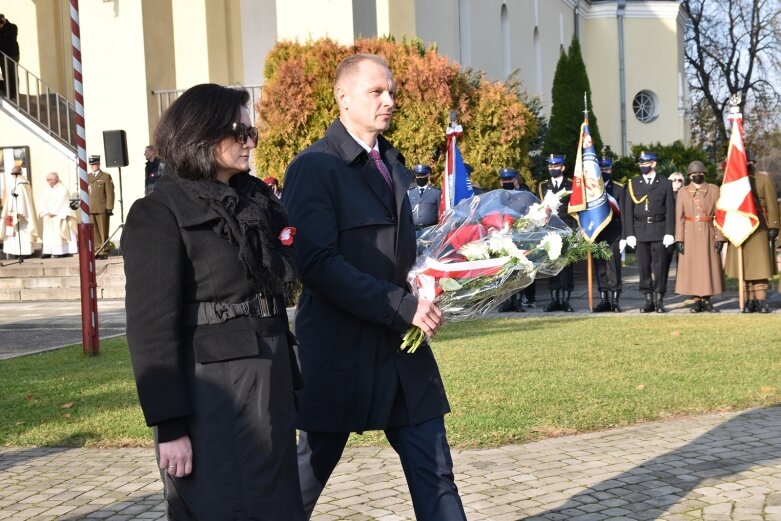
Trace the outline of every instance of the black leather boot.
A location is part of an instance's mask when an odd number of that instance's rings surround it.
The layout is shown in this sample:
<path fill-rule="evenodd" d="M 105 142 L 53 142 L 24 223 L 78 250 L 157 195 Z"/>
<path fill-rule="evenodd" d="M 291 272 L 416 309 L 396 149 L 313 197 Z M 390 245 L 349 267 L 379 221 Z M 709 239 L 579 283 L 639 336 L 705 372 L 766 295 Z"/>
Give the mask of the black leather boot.
<path fill-rule="evenodd" d="M 567 312 L 574 312 L 574 310 L 572 306 L 571 306 L 569 302 L 571 295 L 572 291 L 565 291 L 561 301 L 561 310 Z"/>
<path fill-rule="evenodd" d="M 659 293 L 656 297 L 655 307 L 657 313 L 665 313 L 666 309 L 664 308 L 663 299 L 664 295 L 663 293 Z"/>
<path fill-rule="evenodd" d="M 517 312 L 524 312 L 526 311 L 523 306 L 522 301 L 522 296 L 521 292 L 519 292 L 515 294 L 509 299 L 512 301 L 513 309 Z"/>
<path fill-rule="evenodd" d="M 611 308 L 613 312 L 619 313 L 622 311 L 620 307 L 620 301 L 619 303 L 621 291 L 613 291 L 612 293 L 612 297 Z"/>
<path fill-rule="evenodd" d="M 704 305 L 702 300 L 698 298 L 691 307 L 690 310 L 691 313 L 699 313 L 703 311 L 704 307 Z"/>
<path fill-rule="evenodd" d="M 550 312 L 557 311 L 561 310 L 561 305 L 559 301 L 559 296 L 560 290 L 551 290 L 551 301 L 544 309 L 545 312 Z"/>
<path fill-rule="evenodd" d="M 609 293 L 606 291 L 600 291 L 600 302 L 594 307 L 593 312 L 595 313 L 611 311 L 611 305 L 609 299 Z"/>
<path fill-rule="evenodd" d="M 744 313 L 753 313 L 757 311 L 757 301 L 755 300 L 747 300 L 744 307 L 742 311 Z"/>
<path fill-rule="evenodd" d="M 707 297 L 703 299 L 702 306 L 704 311 L 712 313 L 719 313 L 720 311 L 714 307 L 709 297 Z"/>
<path fill-rule="evenodd" d="M 761 313 L 770 313 L 770 311 L 766 300 L 757 300 L 756 303 L 756 307 L 758 312 Z"/>
<path fill-rule="evenodd" d="M 645 293 L 645 304 L 640 310 L 641 313 L 647 313 L 655 311 L 653 296 L 651 293 Z"/>

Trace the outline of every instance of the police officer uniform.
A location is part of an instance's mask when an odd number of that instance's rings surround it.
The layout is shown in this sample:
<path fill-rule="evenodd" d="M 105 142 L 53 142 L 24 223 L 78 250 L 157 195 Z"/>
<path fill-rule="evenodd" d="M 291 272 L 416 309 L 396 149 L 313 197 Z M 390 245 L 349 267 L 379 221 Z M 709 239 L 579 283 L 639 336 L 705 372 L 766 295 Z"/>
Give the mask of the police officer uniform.
<path fill-rule="evenodd" d="M 498 309 L 499 312 L 514 311 L 521 312 L 525 312 L 523 305 L 523 298 L 525 298 L 527 307 L 536 307 L 536 281 L 532 281 L 532 283 L 522 290 L 514 294 L 502 303 Z M 527 185 L 521 181 L 518 170 L 510 167 L 504 167 L 498 172 L 502 189 L 511 190 L 521 190 L 530 191 Z"/>
<path fill-rule="evenodd" d="M 93 169 L 88 175 L 89 189 L 89 204 L 90 220 L 93 225 L 96 247 L 101 248 L 109 237 L 109 219 L 113 212 L 114 200 L 114 187 L 111 175 L 100 169 L 100 155 L 91 155 L 87 161 Z M 107 246 L 96 252 L 96 258 L 106 258 L 110 252 Z"/>
<path fill-rule="evenodd" d="M 655 168 L 657 155 L 643 151 L 637 159 L 642 174 L 630 179 L 627 184 L 623 210 L 623 236 L 628 246 L 635 248 L 640 275 L 639 288 L 645 297 L 645 305 L 641 308 L 640 312 L 665 312 L 663 301 L 667 286 L 668 266 L 667 258 L 672 252 L 675 230 L 675 207 L 672 186 L 669 180 L 657 174 Z"/>
<path fill-rule="evenodd" d="M 429 178 L 432 169 L 426 165 L 419 164 L 412 167 L 415 177 L 415 183 L 407 192 L 411 204 L 413 219 L 416 229 L 420 229 L 429 226 L 438 224 L 438 213 L 441 196 L 441 190 L 430 185 Z"/>
<path fill-rule="evenodd" d="M 622 237 L 622 230 L 620 210 L 623 204 L 624 192 L 624 186 L 612 180 L 612 159 L 604 157 L 599 161 L 605 191 L 615 202 L 619 208 L 613 208 L 613 214 L 609 223 L 595 238 L 595 242 L 607 241 L 612 253 L 612 257 L 606 260 L 600 259 L 595 259 L 595 268 L 600 296 L 600 302 L 594 307 L 593 312 L 621 312 L 620 305 L 620 297 L 622 286 L 621 261 L 621 254 L 620 241 Z"/>
<path fill-rule="evenodd" d="M 573 189 L 572 182 L 564 177 L 565 155 L 551 154 L 546 160 L 551 176 L 550 180 L 542 182 L 538 187 L 540 199 L 544 199 L 546 192 L 560 193 L 563 189 L 569 192 L 560 199 L 561 203 L 558 209 L 558 217 L 574 230 L 577 226 L 577 221 L 568 212 L 569 199 Z M 558 311 L 573 312 L 574 310 L 569 302 L 574 286 L 574 266 L 570 263 L 557 275 L 548 279 L 551 298 L 551 302 L 543 309 L 547 312 Z"/>

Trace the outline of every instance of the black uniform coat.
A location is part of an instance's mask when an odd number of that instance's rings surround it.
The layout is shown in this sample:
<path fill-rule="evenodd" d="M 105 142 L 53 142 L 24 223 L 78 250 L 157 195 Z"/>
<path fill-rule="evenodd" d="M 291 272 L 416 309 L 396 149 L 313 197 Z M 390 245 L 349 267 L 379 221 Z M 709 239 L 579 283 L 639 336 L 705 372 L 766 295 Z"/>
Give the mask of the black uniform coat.
<path fill-rule="evenodd" d="M 554 189 L 552 180 L 544 181 L 538 185 L 538 192 L 540 199 L 544 199 L 545 195 L 548 191 L 555 193 L 565 190 L 570 193 L 560 198 L 561 203 L 557 211 L 557 215 L 569 226 L 573 229 L 577 227 L 577 221 L 568 212 L 568 207 L 571 193 L 573 189 L 572 181 L 562 176 L 560 180 L 558 189 Z"/>
<path fill-rule="evenodd" d="M 631 178 L 627 183 L 622 212 L 623 238 L 635 235 L 637 242 L 661 242 L 664 235 L 675 236 L 675 203 L 673 195 L 672 185 L 668 179 L 656 174 L 651 184 L 647 183 L 642 175 Z"/>
<path fill-rule="evenodd" d="M 193 474 L 184 478 L 165 477 L 168 482 L 168 507 L 177 513 L 176 519 L 223 519 L 227 520 L 272 519 L 298 521 L 303 519 L 295 450 L 294 368 L 287 333 L 287 318 L 284 312 L 272 317 L 238 317 L 216 325 L 187 325 L 185 309 L 188 303 L 209 302 L 243 303 L 253 296 L 251 285 L 238 258 L 238 247 L 212 231 L 220 219 L 207 203 L 188 194 L 170 177 L 162 177 L 151 194 L 136 201 L 130 209 L 121 239 L 126 277 L 127 336 L 139 399 L 148 426 L 156 426 L 159 441 L 168 441 L 189 434 L 193 449 Z"/>
<path fill-rule="evenodd" d="M 283 198 L 292 226 L 296 227 L 296 261 L 304 288 L 299 299 L 295 324 L 303 382 L 297 427 L 308 431 L 355 432 L 419 423 L 447 413 L 449 408 L 437 366 L 430 348 L 425 344 L 412 354 L 399 351 L 401 336 L 408 328 L 416 310 L 417 300 L 408 290 L 406 276 L 415 259 L 416 245 L 410 203 L 406 193 L 413 174 L 404 166 L 402 156 L 382 136 L 378 137 L 380 153 L 393 178 L 394 188 L 392 193 L 366 152 L 347 132 L 338 119 L 327 129 L 326 136 L 298 155 L 287 169 Z"/>
<path fill-rule="evenodd" d="M 595 242 L 606 241 L 612 243 L 618 241 L 622 238 L 622 225 L 623 215 L 617 215 L 614 210 L 609 224 L 595 237 Z M 609 179 L 605 184 L 605 192 L 611 195 L 616 202 L 620 211 L 623 212 L 624 186 Z"/>

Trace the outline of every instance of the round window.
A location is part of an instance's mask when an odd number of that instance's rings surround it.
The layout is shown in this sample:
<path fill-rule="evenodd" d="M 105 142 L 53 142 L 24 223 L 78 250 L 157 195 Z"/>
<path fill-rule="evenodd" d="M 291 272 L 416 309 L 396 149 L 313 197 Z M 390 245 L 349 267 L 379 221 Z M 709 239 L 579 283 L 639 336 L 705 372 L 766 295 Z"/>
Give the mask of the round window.
<path fill-rule="evenodd" d="M 633 100 L 633 110 L 637 119 L 644 123 L 650 123 L 658 117 L 658 98 L 653 92 L 646 90 L 642 90 L 636 94 Z"/>

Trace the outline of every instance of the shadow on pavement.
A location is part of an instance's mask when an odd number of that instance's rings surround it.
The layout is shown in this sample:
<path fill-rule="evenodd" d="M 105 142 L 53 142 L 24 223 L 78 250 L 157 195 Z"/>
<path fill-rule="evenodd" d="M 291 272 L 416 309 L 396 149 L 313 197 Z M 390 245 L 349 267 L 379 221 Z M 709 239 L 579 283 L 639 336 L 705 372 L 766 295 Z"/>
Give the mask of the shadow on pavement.
<path fill-rule="evenodd" d="M 725 478 L 761 465 L 778 461 L 781 457 L 781 407 L 776 406 L 752 410 L 736 416 L 685 445 L 590 487 L 572 497 L 561 507 L 528 517 L 518 517 L 517 521 L 565 520 L 584 517 L 584 505 L 609 505 L 632 512 L 610 514 L 609 509 L 585 509 L 597 513 L 599 520 L 614 517 L 634 519 L 655 519 L 682 500 L 693 490 L 702 486 L 708 480 L 715 480 L 716 484 Z"/>

